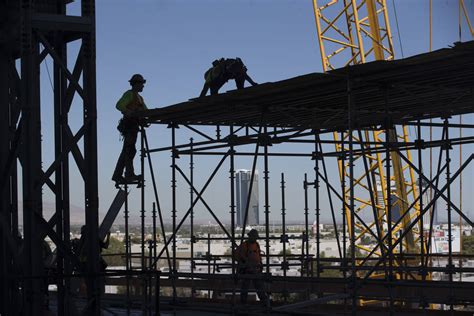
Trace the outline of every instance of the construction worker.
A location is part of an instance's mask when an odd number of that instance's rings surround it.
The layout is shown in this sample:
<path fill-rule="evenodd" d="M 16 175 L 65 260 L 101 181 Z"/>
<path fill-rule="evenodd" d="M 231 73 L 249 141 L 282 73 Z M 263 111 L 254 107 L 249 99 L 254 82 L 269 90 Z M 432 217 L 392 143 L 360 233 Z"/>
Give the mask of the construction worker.
<path fill-rule="evenodd" d="M 241 303 L 244 304 L 247 302 L 248 290 L 250 283 L 253 282 L 255 288 L 258 296 L 261 302 L 266 305 L 268 301 L 268 297 L 264 289 L 264 281 L 260 278 L 262 271 L 262 263 L 260 247 L 257 241 L 259 237 L 257 229 L 253 229 L 248 232 L 248 239 L 235 249 L 234 256 L 238 263 L 238 273 L 249 277 L 251 278 L 243 278 L 241 288 Z M 255 277 L 254 280 L 250 277 Z"/>
<path fill-rule="evenodd" d="M 211 95 L 216 95 L 221 87 L 228 81 L 232 79 L 235 80 L 236 85 L 237 89 L 243 89 L 246 80 L 253 86 L 257 85 L 257 83 L 253 81 L 247 73 L 247 69 L 246 67 L 240 58 L 228 59 L 220 58 L 222 59 L 216 60 L 212 63 L 213 67 L 206 71 L 205 76 L 204 74 L 205 83 L 201 92 L 200 97 L 204 97 L 210 88 Z"/>
<path fill-rule="evenodd" d="M 76 238 L 71 240 L 72 246 L 73 251 L 79 256 L 79 259 L 83 266 L 84 270 L 86 269 L 87 257 L 87 244 L 86 246 L 87 234 L 86 227 L 84 224 L 81 228 L 81 239 Z M 108 249 L 110 242 L 110 230 L 106 235 L 105 240 L 99 239 L 99 252 L 101 253 L 103 249 Z M 101 255 L 99 259 L 100 261 L 100 272 L 104 272 L 107 268 L 107 264 Z"/>
<path fill-rule="evenodd" d="M 133 160 L 136 154 L 136 142 L 140 124 L 139 118 L 131 117 L 132 114 L 140 111 L 147 110 L 147 107 L 142 96 L 138 93 L 143 91 L 144 85 L 146 81 L 141 74 L 134 74 L 129 81 L 131 88 L 130 90 L 126 91 L 116 104 L 116 108 L 122 112 L 123 116 L 118 125 L 117 128 L 123 137 L 123 147 L 118 160 L 112 179 L 116 184 L 125 183 L 131 183 L 140 180 L 140 176 L 134 174 Z M 125 171 L 125 177 L 123 177 L 124 169 Z"/>
<path fill-rule="evenodd" d="M 84 224 L 81 228 L 81 237 L 71 240 L 72 248 L 73 252 L 78 256 L 81 266 L 82 271 L 76 271 L 80 273 L 87 271 L 88 250 L 87 239 L 87 232 L 86 227 Z M 109 247 L 110 239 L 110 231 L 106 234 L 105 240 L 99 239 L 99 273 L 106 272 L 107 264 L 101 254 L 103 249 L 107 249 Z M 85 295 L 86 291 L 86 284 L 84 279 L 80 279 L 79 292 L 81 295 Z M 105 290 L 105 279 L 102 277 L 100 277 L 100 286 L 103 293 Z"/>

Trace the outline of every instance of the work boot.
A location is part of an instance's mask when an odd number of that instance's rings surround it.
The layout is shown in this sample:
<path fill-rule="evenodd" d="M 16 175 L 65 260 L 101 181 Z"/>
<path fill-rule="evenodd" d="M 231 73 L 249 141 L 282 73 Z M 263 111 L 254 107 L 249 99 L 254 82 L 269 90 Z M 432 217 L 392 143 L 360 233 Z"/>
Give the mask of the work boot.
<path fill-rule="evenodd" d="M 115 183 L 115 187 L 118 189 L 120 189 L 120 185 L 125 183 L 125 181 L 124 177 L 120 175 L 119 176 L 115 176 L 115 174 L 112 178 L 112 179 Z"/>

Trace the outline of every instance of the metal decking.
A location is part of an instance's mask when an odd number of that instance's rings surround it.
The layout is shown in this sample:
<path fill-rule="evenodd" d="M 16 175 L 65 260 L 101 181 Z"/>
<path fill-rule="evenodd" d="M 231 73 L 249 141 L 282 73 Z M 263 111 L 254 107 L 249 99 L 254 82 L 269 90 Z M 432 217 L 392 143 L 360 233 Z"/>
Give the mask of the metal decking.
<path fill-rule="evenodd" d="M 215 96 L 192 99 L 186 102 L 147 111 L 141 114 L 151 122 L 167 124 L 217 125 L 285 127 L 306 128 L 324 130 L 348 130 L 347 91 L 351 89 L 356 118 L 356 126 L 360 128 L 384 124 L 388 116 L 393 123 L 402 124 L 413 120 L 447 116 L 474 112 L 474 41 L 457 44 L 453 47 L 396 61 L 378 61 L 339 69 L 326 74 L 314 73 L 272 83 L 266 83 L 241 90 L 235 90 Z"/>

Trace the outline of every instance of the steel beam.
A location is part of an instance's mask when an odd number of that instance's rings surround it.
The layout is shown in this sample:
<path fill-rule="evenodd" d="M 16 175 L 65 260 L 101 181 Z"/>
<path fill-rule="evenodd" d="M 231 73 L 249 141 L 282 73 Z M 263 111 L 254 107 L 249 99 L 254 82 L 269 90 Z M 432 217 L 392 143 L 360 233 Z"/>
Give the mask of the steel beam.
<path fill-rule="evenodd" d="M 41 1 L 23 0 L 16 5 L 7 6 L 9 17 L 17 16 L 18 23 L 7 23 L 5 32 L 17 37 L 1 43 L 0 67 L 2 68 L 0 82 L 1 118 L 6 122 L 0 126 L 5 129 L 0 140 L 2 154 L 0 159 L 2 204 L 0 209 L 2 226 L 0 249 L 7 241 L 9 245 L 17 243 L 19 230 L 23 225 L 22 251 L 6 256 L 0 267 L 14 277 L 7 287 L 7 297 L 2 290 L 1 299 L 9 298 L 8 307 L 4 315 L 42 315 L 46 305 L 46 282 L 42 251 L 45 235 L 49 236 L 57 246 L 58 252 L 54 268 L 57 275 L 71 275 L 74 267 L 81 265 L 76 255 L 71 252 L 70 238 L 69 189 L 69 157 L 71 152 L 84 178 L 86 219 L 90 235 L 87 252 L 88 256 L 89 272 L 98 272 L 97 217 L 98 211 L 95 73 L 95 16 L 93 0 L 81 1 L 81 16 L 66 16 L 66 5 L 71 1 L 57 0 Z M 42 151 L 47 150 L 41 140 L 40 66 L 47 61 L 49 55 L 53 60 L 54 142 L 54 154 L 57 159 L 45 173 L 42 169 Z M 74 94 L 78 94 L 84 99 L 84 125 L 76 135 L 72 135 L 68 122 L 68 115 Z M 67 315 L 74 312 L 69 304 L 69 279 L 58 277 L 58 315 Z M 45 184 L 51 189 L 55 197 L 55 213 L 49 221 L 42 216 L 42 191 Z M 68 60 L 67 43 L 74 39 L 80 39 L 82 43 L 72 74 L 67 68 Z M 93 276 L 89 286 L 92 314 L 99 315 L 99 293 L 93 289 L 96 282 Z M 23 189 L 23 223 L 18 224 L 18 186 L 21 182 Z M 10 266 L 15 257 L 22 259 L 22 264 L 5 270 L 5 264 Z M 84 156 L 77 145 L 77 141 L 84 136 Z M 22 179 L 20 183 L 16 180 L 19 162 L 22 168 Z M 19 58 L 20 77 L 15 66 L 15 58 Z M 82 87 L 78 81 L 82 74 Z M 40 43 L 45 48 L 40 52 Z M 3 98 L 8 90 L 8 99 Z M 22 302 L 17 301 L 20 293 Z"/>

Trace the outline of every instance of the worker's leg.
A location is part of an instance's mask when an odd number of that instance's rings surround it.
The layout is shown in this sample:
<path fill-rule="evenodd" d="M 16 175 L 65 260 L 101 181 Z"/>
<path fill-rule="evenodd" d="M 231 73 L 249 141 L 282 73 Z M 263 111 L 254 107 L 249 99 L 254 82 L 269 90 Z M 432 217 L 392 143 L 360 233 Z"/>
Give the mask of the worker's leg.
<path fill-rule="evenodd" d="M 263 280 L 261 279 L 255 279 L 254 282 L 254 284 L 259 300 L 265 303 L 268 299 L 267 293 L 266 293 L 265 289 L 265 285 Z"/>
<path fill-rule="evenodd" d="M 43 284 L 44 296 L 44 307 L 45 315 L 49 308 L 49 281 L 47 277 L 43 278 L 45 279 L 42 279 Z M 45 273 L 46 277 L 47 276 L 49 271 L 46 269 L 44 269 Z"/>
<path fill-rule="evenodd" d="M 244 78 L 239 78 L 241 77 L 237 78 L 236 77 L 235 81 L 237 89 L 242 89 L 244 88 L 244 84 L 245 80 Z"/>
<path fill-rule="evenodd" d="M 206 95 L 209 89 L 209 85 L 206 83 L 205 83 L 202 90 L 200 94 L 200 98 L 201 97 L 207 96 Z"/>
<path fill-rule="evenodd" d="M 116 181 L 120 180 L 123 175 L 124 170 L 125 166 L 126 156 L 126 149 L 125 140 L 124 138 L 124 143 L 115 168 L 112 178 L 112 180 Z"/>
<path fill-rule="evenodd" d="M 211 95 L 217 95 L 219 90 L 220 86 L 215 85 L 211 85 L 210 87 L 210 91 Z"/>
<path fill-rule="evenodd" d="M 240 300 L 242 304 L 245 304 L 247 302 L 248 290 L 250 284 L 250 280 L 248 279 L 244 279 L 242 280 L 241 289 Z"/>
<path fill-rule="evenodd" d="M 124 165 L 125 163 L 125 177 L 132 177 L 136 174 L 134 174 L 134 170 L 133 161 L 137 151 L 135 145 L 136 145 L 138 130 L 133 128 L 131 129 L 126 131 L 124 137 L 124 142 L 125 160 Z"/>

